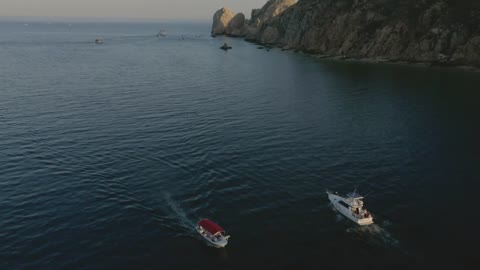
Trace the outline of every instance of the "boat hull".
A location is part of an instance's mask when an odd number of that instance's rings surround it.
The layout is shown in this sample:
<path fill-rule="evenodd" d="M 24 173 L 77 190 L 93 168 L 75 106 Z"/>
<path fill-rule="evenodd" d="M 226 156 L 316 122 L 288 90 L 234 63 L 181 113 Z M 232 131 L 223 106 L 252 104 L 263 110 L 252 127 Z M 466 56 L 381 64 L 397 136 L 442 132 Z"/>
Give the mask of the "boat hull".
<path fill-rule="evenodd" d="M 223 248 L 228 244 L 228 240 L 227 238 L 223 236 L 219 237 L 217 241 L 212 240 L 211 236 L 204 232 L 203 232 L 197 225 L 196 230 L 209 244 L 210 245 L 217 248 Z"/>
<path fill-rule="evenodd" d="M 343 197 L 331 193 L 327 193 L 330 201 L 337 211 L 352 221 L 361 226 L 370 225 L 374 223 L 373 221 L 373 217 L 364 218 L 359 218 L 355 217 L 352 213 L 352 210 L 341 205 L 340 202 L 343 201 Z"/>

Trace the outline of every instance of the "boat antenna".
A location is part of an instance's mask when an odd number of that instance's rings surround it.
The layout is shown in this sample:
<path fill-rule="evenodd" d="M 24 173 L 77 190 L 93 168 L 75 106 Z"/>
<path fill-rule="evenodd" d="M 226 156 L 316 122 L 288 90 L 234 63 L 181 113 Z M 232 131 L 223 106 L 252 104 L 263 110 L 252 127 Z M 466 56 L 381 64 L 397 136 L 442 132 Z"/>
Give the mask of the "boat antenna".
<path fill-rule="evenodd" d="M 370 194 L 373 192 L 372 191 L 368 192 L 365 196 L 362 196 L 365 198 Z"/>

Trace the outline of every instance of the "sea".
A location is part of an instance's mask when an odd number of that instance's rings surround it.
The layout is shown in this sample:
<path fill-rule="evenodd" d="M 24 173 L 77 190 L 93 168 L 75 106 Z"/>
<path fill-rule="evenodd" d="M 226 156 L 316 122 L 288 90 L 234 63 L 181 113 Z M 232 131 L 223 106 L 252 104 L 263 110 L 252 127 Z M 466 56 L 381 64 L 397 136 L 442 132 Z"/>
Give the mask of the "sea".
<path fill-rule="evenodd" d="M 240 39 L 210 36 L 210 22 L 75 22 L 16 22 L 2 21 L 0 25 L 0 270 L 131 269 L 465 269 L 479 262 L 478 251 L 480 220 L 477 207 L 480 189 L 480 73 L 461 69 L 323 59 L 277 48 L 266 50 Z M 327 197 L 326 190 L 343 194 L 354 191 L 365 196 L 365 207 L 373 214 L 375 225 L 360 227 L 335 211 Z M 227 248 L 219 249 L 207 245 L 193 228 L 201 218 L 208 218 L 222 226 L 231 237 Z M 233 48 L 227 51 L 218 49 L 226 42 Z M 167 31 L 167 37 L 155 36 L 161 30 Z M 103 44 L 94 44 L 97 38 L 103 39 Z"/>

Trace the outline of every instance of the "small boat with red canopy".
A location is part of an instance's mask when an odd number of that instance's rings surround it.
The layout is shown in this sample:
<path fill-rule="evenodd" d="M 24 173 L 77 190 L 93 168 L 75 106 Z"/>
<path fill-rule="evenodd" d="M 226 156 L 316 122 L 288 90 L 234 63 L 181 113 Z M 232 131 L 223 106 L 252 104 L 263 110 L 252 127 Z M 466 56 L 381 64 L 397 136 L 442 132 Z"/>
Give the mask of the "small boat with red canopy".
<path fill-rule="evenodd" d="M 228 244 L 228 240 L 230 236 L 225 235 L 225 231 L 217 224 L 207 219 L 203 219 L 198 222 L 198 223 L 196 227 L 197 232 L 204 238 L 212 245 L 216 247 L 224 247 Z"/>

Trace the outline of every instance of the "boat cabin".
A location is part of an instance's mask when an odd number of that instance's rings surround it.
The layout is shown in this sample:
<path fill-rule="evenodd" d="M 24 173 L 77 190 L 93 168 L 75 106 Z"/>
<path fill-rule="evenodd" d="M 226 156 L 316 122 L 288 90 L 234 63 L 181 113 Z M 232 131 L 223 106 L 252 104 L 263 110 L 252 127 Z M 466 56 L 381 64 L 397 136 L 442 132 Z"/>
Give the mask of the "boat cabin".
<path fill-rule="evenodd" d="M 362 196 L 357 193 L 348 193 L 347 196 L 346 201 L 352 206 L 350 207 L 357 208 L 361 208 L 363 205 L 363 196 Z"/>
<path fill-rule="evenodd" d="M 365 209 L 363 208 L 364 204 L 363 201 L 364 197 L 357 193 L 353 192 L 354 193 L 348 193 L 346 198 L 344 198 L 344 200 L 339 201 L 339 204 L 350 210 L 351 210 L 353 216 L 354 216 L 359 219 L 367 218 L 371 217 L 370 213 Z"/>
<path fill-rule="evenodd" d="M 219 241 L 223 237 L 225 232 L 223 228 L 222 228 L 217 224 L 207 219 L 204 219 L 198 222 L 198 228 L 200 233 L 205 237 L 210 239 L 215 242 L 215 241 Z"/>

